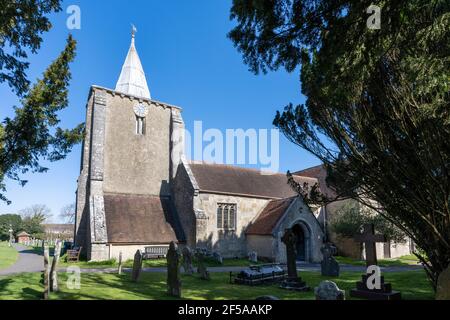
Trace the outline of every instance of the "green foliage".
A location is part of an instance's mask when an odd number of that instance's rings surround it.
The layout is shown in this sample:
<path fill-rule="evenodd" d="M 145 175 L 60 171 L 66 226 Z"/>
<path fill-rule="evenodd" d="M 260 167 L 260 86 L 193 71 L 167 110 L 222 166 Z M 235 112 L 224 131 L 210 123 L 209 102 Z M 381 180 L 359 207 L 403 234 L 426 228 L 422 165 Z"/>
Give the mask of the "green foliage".
<path fill-rule="evenodd" d="M 53 12 L 57 12 L 61 10 L 60 4 L 62 0 L 42 0 L 38 1 L 22 0 L 0 0 L 0 83 L 7 82 L 14 91 L 21 96 L 28 90 L 29 82 L 26 75 L 26 70 L 30 64 L 26 60 L 28 56 L 27 50 L 34 54 L 40 48 L 42 40 L 41 34 L 50 30 L 51 24 L 46 15 Z"/>
<path fill-rule="evenodd" d="M 23 185 L 27 182 L 20 179 L 19 175 L 29 171 L 36 172 L 44 172 L 48 169 L 40 165 L 41 160 L 57 161 L 63 159 L 70 151 L 73 145 L 81 141 L 85 125 L 80 125 L 71 130 L 63 129 L 58 126 L 59 122 L 58 113 L 68 106 L 68 93 L 67 89 L 71 75 L 68 63 L 74 60 L 76 44 L 75 40 L 69 35 L 65 49 L 55 61 L 48 67 L 43 76 L 27 93 L 23 99 L 21 108 L 15 107 L 15 118 L 6 118 L 0 128 L 0 200 L 7 201 L 5 194 L 6 189 L 3 181 L 5 177 L 18 181 Z"/>
<path fill-rule="evenodd" d="M 20 215 L 14 214 L 7 214 L 3 215 L 0 215 L 0 241 L 8 241 L 10 236 L 9 233 L 10 227 L 13 231 L 14 235 L 21 231 L 22 231 L 22 219 Z"/>
<path fill-rule="evenodd" d="M 45 239 L 45 230 L 43 224 L 51 217 L 50 210 L 46 205 L 34 205 L 19 211 L 22 216 L 22 230 L 28 233 L 33 237 L 39 239 Z"/>
<path fill-rule="evenodd" d="M 405 243 L 406 239 L 404 232 L 375 212 L 367 208 L 363 207 L 353 200 L 345 203 L 342 207 L 338 209 L 332 219 L 330 219 L 330 226 L 332 231 L 344 237 L 351 238 L 360 233 L 361 233 L 363 226 L 367 224 L 374 224 L 376 232 L 381 233 L 386 236 L 387 240 L 397 243 Z"/>
<path fill-rule="evenodd" d="M 289 103 L 284 111 L 277 113 L 274 123 L 289 140 L 310 152 L 323 162 L 328 172 L 327 184 L 334 190 L 339 198 L 353 199 L 375 210 L 413 239 L 425 254 L 419 256 L 435 286 L 438 275 L 450 264 L 450 143 L 450 17 L 450 2 L 443 0 L 391 0 L 383 1 L 361 0 L 256 0 L 252 1 L 234 0 L 231 15 L 238 25 L 228 34 L 253 72 L 273 70 L 283 67 L 290 72 L 301 67 L 302 92 L 307 97 L 306 104 L 295 106 Z M 365 12 L 370 5 L 378 5 L 382 10 L 381 30 L 370 30 L 366 25 L 369 15 Z"/>

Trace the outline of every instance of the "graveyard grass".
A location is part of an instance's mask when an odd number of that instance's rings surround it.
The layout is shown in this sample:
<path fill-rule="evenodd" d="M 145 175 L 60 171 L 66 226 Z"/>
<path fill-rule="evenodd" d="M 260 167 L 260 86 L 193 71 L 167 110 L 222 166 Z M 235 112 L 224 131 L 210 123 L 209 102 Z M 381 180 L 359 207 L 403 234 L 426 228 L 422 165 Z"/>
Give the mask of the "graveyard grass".
<path fill-rule="evenodd" d="M 5 269 L 11 266 L 17 261 L 18 257 L 18 252 L 13 248 L 8 246 L 8 242 L 0 242 L 0 270 Z"/>
<path fill-rule="evenodd" d="M 51 294 L 49 299 L 58 300 L 139 300 L 146 299 L 165 300 L 174 299 L 166 295 L 166 273 L 142 273 L 139 283 L 132 283 L 130 273 L 120 275 L 114 274 L 87 273 L 81 275 L 81 289 L 70 291 L 66 285 L 67 275 L 61 272 L 59 275 L 61 292 Z M 281 299 L 308 300 L 314 299 L 313 291 L 305 293 L 294 292 L 281 289 L 276 285 L 244 286 L 229 284 L 229 273 L 211 273 L 211 281 L 200 280 L 197 274 L 190 276 L 182 275 L 182 293 L 183 299 L 194 300 L 251 300 L 264 295 L 274 295 Z M 29 273 L 7 277 L 0 277 L 0 299 L 34 300 L 41 299 L 43 290 L 42 279 L 42 273 Z M 399 273 L 385 273 L 386 280 L 392 283 L 394 289 L 401 291 L 403 299 L 426 300 L 434 300 L 434 294 L 424 271 L 411 271 Z M 349 290 L 355 287 L 355 282 L 360 279 L 361 274 L 356 272 L 343 272 L 339 278 L 322 277 L 318 272 L 302 272 L 301 275 L 308 285 L 314 288 L 322 281 L 329 280 L 336 282 L 339 287 L 346 291 L 347 299 L 350 299 Z"/>
<path fill-rule="evenodd" d="M 378 265 L 382 267 L 406 266 L 411 265 L 418 265 L 420 260 L 414 255 L 403 256 L 398 258 L 388 259 L 383 259 L 378 261 Z M 346 257 L 336 256 L 335 259 L 342 265 L 365 266 L 367 261 L 354 259 Z"/>

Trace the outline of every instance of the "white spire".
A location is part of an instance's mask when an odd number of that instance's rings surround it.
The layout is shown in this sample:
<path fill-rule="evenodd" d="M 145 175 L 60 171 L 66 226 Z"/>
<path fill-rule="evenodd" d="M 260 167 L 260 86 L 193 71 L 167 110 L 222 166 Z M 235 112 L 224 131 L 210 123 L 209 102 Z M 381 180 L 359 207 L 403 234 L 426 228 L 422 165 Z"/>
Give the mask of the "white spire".
<path fill-rule="evenodd" d="M 116 85 L 116 91 L 140 97 L 151 99 L 150 92 L 147 83 L 145 75 L 139 56 L 135 47 L 135 34 L 137 31 L 134 25 L 132 27 L 132 39 L 130 48 L 122 69 L 119 79 Z"/>

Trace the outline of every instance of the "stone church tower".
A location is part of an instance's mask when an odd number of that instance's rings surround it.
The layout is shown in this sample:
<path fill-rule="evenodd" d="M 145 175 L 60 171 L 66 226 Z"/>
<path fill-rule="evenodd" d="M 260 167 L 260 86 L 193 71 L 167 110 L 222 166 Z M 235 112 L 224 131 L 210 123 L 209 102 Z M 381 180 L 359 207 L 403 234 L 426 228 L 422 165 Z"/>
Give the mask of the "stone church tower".
<path fill-rule="evenodd" d="M 165 244 L 175 241 L 182 241 L 183 236 L 177 224 L 176 211 L 172 204 L 170 186 L 177 169 L 184 148 L 183 137 L 184 125 L 179 107 L 152 100 L 143 68 L 135 46 L 135 29 L 133 28 L 132 41 L 117 84 L 114 90 L 96 86 L 91 87 L 86 108 L 86 134 L 82 149 L 81 172 L 78 181 L 76 208 L 75 239 L 76 245 L 81 247 L 89 260 L 106 260 L 117 256 L 121 251 L 127 258 L 144 245 Z"/>

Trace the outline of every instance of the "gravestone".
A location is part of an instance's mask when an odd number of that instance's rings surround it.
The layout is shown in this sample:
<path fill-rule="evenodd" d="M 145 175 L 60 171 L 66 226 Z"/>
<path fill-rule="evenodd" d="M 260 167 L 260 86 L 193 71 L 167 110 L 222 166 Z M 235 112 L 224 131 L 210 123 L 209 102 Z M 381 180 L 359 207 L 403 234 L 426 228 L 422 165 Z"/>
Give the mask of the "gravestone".
<path fill-rule="evenodd" d="M 142 258 L 142 254 L 140 250 L 137 250 L 134 257 L 132 272 L 132 280 L 133 282 L 137 282 L 139 278 L 142 268 L 142 263 L 143 259 Z"/>
<path fill-rule="evenodd" d="M 287 229 L 281 240 L 285 244 L 286 248 L 287 262 L 287 270 L 288 274 L 287 278 L 282 282 L 280 287 L 284 289 L 299 291 L 309 291 L 310 289 L 302 279 L 298 277 L 296 261 L 297 251 L 296 253 L 297 237 L 292 229 Z"/>
<path fill-rule="evenodd" d="M 315 288 L 314 293 L 315 291 L 316 300 L 345 300 L 345 291 L 339 289 L 335 282 L 329 281 L 324 281 L 319 284 L 319 286 Z"/>
<path fill-rule="evenodd" d="M 212 255 L 213 259 L 220 264 L 223 264 L 223 258 L 221 254 L 217 252 L 213 252 Z"/>
<path fill-rule="evenodd" d="M 48 245 L 43 244 L 44 258 L 44 269 L 43 276 L 44 290 L 43 299 L 48 301 L 49 297 L 50 290 L 49 279 L 50 272 L 49 259 L 49 249 Z"/>
<path fill-rule="evenodd" d="M 200 279 L 205 280 L 210 280 L 210 276 L 205 263 L 205 256 L 204 252 L 200 251 L 196 251 L 197 269 L 197 271 L 200 275 Z"/>
<path fill-rule="evenodd" d="M 373 265 L 377 265 L 376 242 L 387 242 L 386 237 L 383 235 L 375 234 L 374 224 L 368 224 L 364 226 L 363 233 L 354 237 L 355 241 L 358 242 L 364 243 L 366 260 L 366 266 L 369 267 Z"/>
<path fill-rule="evenodd" d="M 324 276 L 339 277 L 340 269 L 339 263 L 336 260 L 333 256 L 337 253 L 337 249 L 333 244 L 329 243 L 326 243 L 322 246 L 321 251 L 323 255 L 323 259 L 321 263 L 321 272 L 322 276 Z"/>
<path fill-rule="evenodd" d="M 169 249 L 167 253 L 167 285 L 168 295 L 176 297 L 181 297 L 181 283 L 179 271 L 179 254 L 176 247 L 175 243 L 171 241 Z"/>
<path fill-rule="evenodd" d="M 182 251 L 183 259 L 183 264 L 184 272 L 187 274 L 191 275 L 194 273 L 194 269 L 192 263 L 192 250 L 187 246 L 185 246 Z"/>
<path fill-rule="evenodd" d="M 350 292 L 350 297 L 363 298 L 373 300 L 401 300 L 401 292 L 393 291 L 390 283 L 386 283 L 383 276 L 379 275 L 379 287 L 369 287 L 369 283 L 374 279 L 378 277 L 376 274 L 376 268 L 374 269 L 374 273 L 368 273 L 362 276 L 362 281 L 357 282 L 356 289 L 352 289 Z M 365 244 L 366 258 L 366 264 L 368 269 L 377 266 L 376 242 L 385 242 L 386 240 L 385 236 L 375 234 L 375 229 L 373 224 L 368 224 L 364 226 L 364 230 L 362 234 L 354 237 L 357 242 L 362 242 Z"/>
<path fill-rule="evenodd" d="M 257 252 L 253 251 L 249 253 L 249 261 L 253 263 L 257 263 L 258 261 L 258 257 Z"/>
<path fill-rule="evenodd" d="M 55 246 L 54 253 L 50 274 L 50 290 L 53 292 L 57 292 L 59 291 L 58 280 L 58 274 L 57 270 L 61 252 L 62 243 L 61 241 L 57 241 Z"/>
<path fill-rule="evenodd" d="M 118 274 L 121 275 L 122 273 L 122 252 L 119 253 L 118 268 Z"/>
<path fill-rule="evenodd" d="M 450 300 L 450 264 L 449 267 L 440 274 L 438 279 L 436 291 L 436 300 Z"/>

